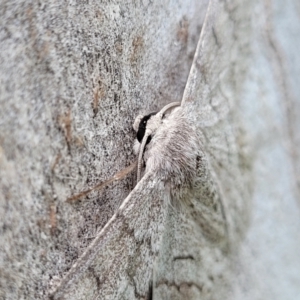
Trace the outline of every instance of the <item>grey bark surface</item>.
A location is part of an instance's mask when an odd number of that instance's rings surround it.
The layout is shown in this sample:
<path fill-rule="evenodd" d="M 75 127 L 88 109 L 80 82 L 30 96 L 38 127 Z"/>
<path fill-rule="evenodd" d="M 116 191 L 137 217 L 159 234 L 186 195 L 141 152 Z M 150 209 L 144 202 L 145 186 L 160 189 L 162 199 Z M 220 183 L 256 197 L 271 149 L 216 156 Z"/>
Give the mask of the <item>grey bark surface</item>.
<path fill-rule="evenodd" d="M 195 113 L 190 116 L 199 132 L 212 174 L 212 185 L 217 184 L 220 189 L 228 223 L 228 244 L 213 243 L 203 233 L 196 217 L 163 203 L 152 210 L 154 201 L 160 197 L 159 192 L 143 196 L 139 211 L 125 213 L 129 221 L 128 230 L 118 232 L 78 281 L 69 287 L 64 295 L 65 299 L 146 299 L 152 293 L 153 299 L 298 299 L 300 292 L 300 213 L 299 209 L 300 161 L 300 87 L 298 83 L 300 60 L 300 5 L 296 0 L 234 1 L 211 1 L 207 11 L 208 1 L 177 1 L 168 2 L 150 1 L 73 2 L 61 4 L 52 0 L 46 3 L 2 1 L 0 5 L 0 222 L 0 299 L 47 299 L 49 293 L 108 221 L 135 185 L 135 173 L 74 203 L 65 202 L 68 197 L 110 177 L 136 159 L 132 150 L 134 135 L 132 124 L 136 114 L 155 110 L 172 101 L 182 101 L 192 103 Z M 201 29 L 201 42 L 188 80 L 189 72 Z M 136 189 L 128 197 L 142 197 Z M 147 236 L 147 227 L 156 229 Z"/>

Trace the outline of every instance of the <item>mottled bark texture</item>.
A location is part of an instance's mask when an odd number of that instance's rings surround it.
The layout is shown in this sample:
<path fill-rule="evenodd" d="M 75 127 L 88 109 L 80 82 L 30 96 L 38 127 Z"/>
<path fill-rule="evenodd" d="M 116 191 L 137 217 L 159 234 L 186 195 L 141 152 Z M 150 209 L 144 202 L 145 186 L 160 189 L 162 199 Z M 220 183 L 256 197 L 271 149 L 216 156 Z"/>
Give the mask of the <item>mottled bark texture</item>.
<path fill-rule="evenodd" d="M 183 102 L 193 107 L 192 119 L 201 139 L 211 176 L 207 186 L 217 186 L 224 204 L 229 235 L 225 243 L 215 242 L 205 235 L 196 210 L 187 211 L 182 207 L 169 207 L 168 203 L 153 201 L 162 198 L 160 187 L 147 194 L 137 189 L 128 198 L 141 197 L 141 206 L 124 212 L 127 226 L 116 228 L 108 246 L 102 250 L 78 281 L 63 294 L 66 299 L 146 299 L 151 296 L 155 299 L 298 299 L 300 292 L 300 212 L 299 208 L 300 132 L 300 55 L 300 5 L 297 0 L 231 1 L 147 1 L 98 1 L 61 3 L 54 0 L 43 3 L 2 1 L 0 5 L 0 285 L 0 299 L 46 299 L 51 291 L 114 213 L 135 185 L 135 173 L 98 191 L 71 203 L 65 201 L 69 196 L 105 180 L 135 160 L 132 149 L 134 135 L 132 124 L 136 115 L 158 109 L 169 102 L 181 101 L 185 86 Z M 201 29 L 201 42 L 188 81 L 188 76 Z M 147 228 L 156 228 L 148 233 Z"/>

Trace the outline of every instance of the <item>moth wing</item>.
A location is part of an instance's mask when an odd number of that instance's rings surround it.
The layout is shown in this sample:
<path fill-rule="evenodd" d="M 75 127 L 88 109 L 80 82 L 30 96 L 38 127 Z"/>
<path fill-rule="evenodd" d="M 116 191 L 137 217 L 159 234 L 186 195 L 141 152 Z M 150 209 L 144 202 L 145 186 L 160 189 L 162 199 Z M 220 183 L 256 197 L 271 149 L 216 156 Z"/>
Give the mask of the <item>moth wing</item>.
<path fill-rule="evenodd" d="M 217 181 L 203 151 L 201 154 L 201 163 L 198 169 L 198 176 L 196 180 L 195 185 L 190 196 L 190 198 L 187 202 L 189 206 L 189 212 L 195 221 L 200 227 L 203 236 L 211 242 L 218 243 L 223 243 L 227 244 L 228 232 L 225 208 L 223 202 L 224 201 L 223 196 Z"/>
<path fill-rule="evenodd" d="M 189 208 L 179 215 L 175 212 L 169 212 L 161 250 L 155 273 L 154 294 L 154 299 L 225 299 L 231 283 L 229 251 L 233 251 L 232 245 L 236 246 L 243 237 L 247 224 L 251 191 L 249 190 L 248 179 L 247 148 L 244 148 L 245 140 L 243 129 L 236 125 L 241 123 L 238 119 L 239 96 L 238 83 L 240 74 L 235 73 L 235 62 L 232 50 L 240 51 L 245 45 L 238 44 L 241 40 L 236 38 L 240 26 L 233 26 L 230 20 L 228 3 L 216 0 L 210 0 L 194 59 L 182 100 L 182 106 L 186 111 L 187 119 L 192 122 L 198 135 L 201 150 L 199 156 L 203 161 L 203 165 L 199 168 L 198 183 L 192 188 L 189 196 L 185 203 Z"/>
<path fill-rule="evenodd" d="M 188 117 L 195 125 L 204 154 L 207 161 L 208 177 L 202 188 L 194 192 L 202 194 L 199 200 L 207 198 L 203 192 L 211 185 L 211 197 L 213 205 L 205 206 L 210 210 L 216 207 L 218 202 L 220 207 L 217 211 L 223 210 L 223 215 L 226 219 L 227 228 L 233 235 L 240 234 L 248 217 L 249 208 L 245 199 L 249 199 L 251 192 L 248 175 L 249 171 L 249 157 L 247 145 L 247 139 L 241 126 L 242 122 L 238 119 L 239 97 L 237 83 L 233 78 L 238 81 L 242 74 L 234 74 L 234 61 L 230 49 L 238 49 L 239 45 L 235 37 L 237 27 L 232 27 L 227 18 L 228 12 L 225 4 L 221 1 L 211 0 L 209 3 L 205 20 L 195 54 L 193 62 L 182 100 L 182 106 L 186 107 Z M 207 214 L 203 212 L 203 219 L 205 219 Z"/>
<path fill-rule="evenodd" d="M 53 297 L 55 299 L 135 299 L 146 298 L 150 292 L 149 285 L 151 281 L 153 264 L 159 250 L 160 241 L 164 227 L 165 214 L 167 210 L 165 206 L 168 201 L 166 192 L 163 183 L 156 177 L 154 172 L 146 174 L 124 201 L 117 212 L 99 233 L 95 239 L 73 266 L 63 279 Z M 86 290 L 86 286 L 91 286 L 90 290 Z"/>

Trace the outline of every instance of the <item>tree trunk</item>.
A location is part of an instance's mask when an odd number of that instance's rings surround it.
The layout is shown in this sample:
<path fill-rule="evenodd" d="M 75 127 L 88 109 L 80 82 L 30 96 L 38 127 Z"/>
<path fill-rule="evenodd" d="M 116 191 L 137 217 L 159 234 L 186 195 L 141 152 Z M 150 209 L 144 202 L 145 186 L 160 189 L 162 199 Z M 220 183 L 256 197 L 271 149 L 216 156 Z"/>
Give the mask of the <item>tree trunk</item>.
<path fill-rule="evenodd" d="M 152 242 L 161 239 L 155 255 L 144 252 L 132 229 L 116 235 L 110 245 L 103 249 L 77 282 L 67 288 L 63 295 L 67 299 L 223 299 L 296 299 L 300 293 L 300 235 L 299 187 L 300 151 L 300 87 L 298 83 L 300 60 L 300 6 L 296 0 L 233 1 L 169 1 L 165 3 L 144 0 L 135 2 L 119 1 L 63 3 L 51 1 L 46 3 L 2 1 L 0 5 L 1 52 L 0 57 L 0 221 L 0 299 L 47 299 L 52 290 L 109 220 L 136 184 L 136 172 L 76 201 L 66 202 L 68 197 L 107 179 L 136 160 L 132 150 L 134 135 L 131 125 L 138 114 L 157 110 L 169 102 L 178 101 L 193 101 L 195 125 L 203 138 L 203 148 L 208 158 L 215 182 L 222 192 L 229 231 L 230 247 L 211 242 L 185 211 L 167 205 L 152 213 L 151 222 L 158 228 Z M 139 227 L 147 226 L 150 216 L 145 213 L 151 210 L 151 195 L 145 195 L 145 210 L 139 213 L 143 218 Z M 136 238 L 124 248 L 122 242 L 126 235 Z M 189 75 L 201 29 L 199 48 Z M 123 251 L 128 260 L 125 265 L 118 254 Z M 134 242 L 137 250 L 132 254 L 129 250 Z"/>

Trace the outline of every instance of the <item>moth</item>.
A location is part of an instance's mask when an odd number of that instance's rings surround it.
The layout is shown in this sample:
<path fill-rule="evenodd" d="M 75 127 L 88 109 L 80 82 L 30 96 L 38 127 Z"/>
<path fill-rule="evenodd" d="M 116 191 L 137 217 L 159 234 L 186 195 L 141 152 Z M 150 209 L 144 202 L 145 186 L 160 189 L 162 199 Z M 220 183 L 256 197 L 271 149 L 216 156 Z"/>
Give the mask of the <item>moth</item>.
<path fill-rule="evenodd" d="M 63 278 L 50 297 L 54 299 L 59 299 L 70 293 L 74 296 L 78 295 L 79 299 L 144 299 L 155 296 L 155 288 L 163 286 L 169 282 L 176 281 L 176 273 L 172 280 L 165 275 L 166 262 L 173 254 L 167 255 L 171 251 L 172 245 L 166 250 L 164 241 L 173 239 L 166 239 L 166 229 L 173 225 L 168 221 L 169 214 L 177 214 L 180 224 L 180 214 L 185 212 L 184 222 L 177 229 L 188 232 L 189 228 L 197 228 L 197 238 L 200 242 L 204 240 L 208 241 L 208 249 L 217 256 L 225 249 L 228 241 L 228 222 L 226 214 L 226 206 L 223 201 L 222 188 L 220 187 L 205 145 L 206 136 L 202 131 L 196 113 L 199 109 L 195 93 L 195 82 L 199 74 L 199 63 L 203 40 L 209 37 L 213 37 L 214 32 L 209 25 L 203 29 L 206 33 L 201 35 L 183 98 L 182 103 L 172 103 L 162 108 L 159 112 L 137 117 L 133 124 L 137 137 L 134 148 L 138 155 L 137 172 L 137 184 L 113 216 Z M 174 254 L 173 259 L 197 261 L 198 250 L 196 246 L 191 244 L 191 252 L 179 257 Z M 94 280 L 85 274 L 88 269 L 92 271 L 98 283 L 91 282 L 91 286 L 99 286 L 96 290 L 91 288 L 88 295 L 82 295 L 88 280 Z M 155 298 L 167 299 L 163 292 Z M 213 21 L 207 16 L 206 22 L 209 24 Z"/>
<path fill-rule="evenodd" d="M 207 162 L 195 127 L 189 119 L 190 109 L 189 105 L 182 107 L 177 103 L 170 103 L 159 112 L 137 117 L 133 126 L 137 133 L 137 141 L 134 148 L 138 151 L 138 184 L 122 204 L 119 209 L 65 276 L 56 290 L 52 295 L 52 299 L 59 299 L 67 288 L 76 282 L 82 274 L 89 266 L 102 249 L 114 243 L 120 244 L 120 240 L 123 231 L 131 231 L 133 243 L 148 244 L 148 251 L 152 251 L 152 257 L 159 253 L 160 233 L 164 229 L 159 227 L 164 224 L 166 206 L 170 205 L 179 208 L 185 205 L 191 205 L 198 206 L 194 216 L 200 222 L 205 234 L 219 238 L 225 234 L 226 224 L 224 212 L 217 192 L 210 189 L 206 180 L 210 180 L 207 171 Z M 120 259 L 126 259 L 127 253 L 126 249 L 119 250 L 124 252 L 120 254 Z M 211 214 L 214 214 L 216 228 L 211 227 Z M 150 219 L 148 213 L 153 215 L 148 224 L 143 224 L 143 220 Z M 143 162 L 145 167 L 143 176 L 140 180 Z M 151 194 L 151 203 L 147 200 Z M 199 220 L 197 213 L 202 215 Z M 141 291 L 142 295 L 148 291 Z"/>

